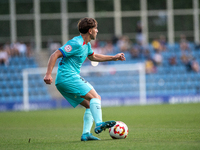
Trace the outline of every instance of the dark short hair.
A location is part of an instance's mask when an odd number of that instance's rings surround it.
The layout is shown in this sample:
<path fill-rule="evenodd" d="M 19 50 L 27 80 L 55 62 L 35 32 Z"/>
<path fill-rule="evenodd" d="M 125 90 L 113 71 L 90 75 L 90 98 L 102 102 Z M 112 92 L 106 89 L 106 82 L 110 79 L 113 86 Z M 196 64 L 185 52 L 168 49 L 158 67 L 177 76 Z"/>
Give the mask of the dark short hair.
<path fill-rule="evenodd" d="M 88 30 L 97 26 L 97 21 L 96 20 L 92 18 L 86 18 L 88 17 L 80 19 L 77 26 L 78 26 L 78 29 L 80 33 L 84 34 L 88 32 Z"/>

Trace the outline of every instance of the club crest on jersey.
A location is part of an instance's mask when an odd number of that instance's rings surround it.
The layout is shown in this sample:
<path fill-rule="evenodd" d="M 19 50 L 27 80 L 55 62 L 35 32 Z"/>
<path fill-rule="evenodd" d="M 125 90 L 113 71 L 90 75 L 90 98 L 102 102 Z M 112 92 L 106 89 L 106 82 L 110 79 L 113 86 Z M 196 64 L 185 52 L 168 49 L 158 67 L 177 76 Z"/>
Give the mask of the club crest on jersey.
<path fill-rule="evenodd" d="M 64 49 L 65 49 L 66 52 L 70 52 L 72 49 L 71 45 L 66 45 Z"/>

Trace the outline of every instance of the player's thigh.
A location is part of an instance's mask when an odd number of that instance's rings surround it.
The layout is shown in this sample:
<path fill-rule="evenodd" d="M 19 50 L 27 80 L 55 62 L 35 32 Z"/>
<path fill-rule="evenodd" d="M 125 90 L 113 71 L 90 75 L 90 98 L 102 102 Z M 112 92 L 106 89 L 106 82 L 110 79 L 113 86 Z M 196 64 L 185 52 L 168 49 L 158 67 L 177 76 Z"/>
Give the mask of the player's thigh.
<path fill-rule="evenodd" d="M 93 89 L 92 89 L 84 96 L 80 96 L 83 98 L 90 101 L 91 99 L 96 98 L 100 99 L 101 101 L 101 98 L 99 94 Z"/>

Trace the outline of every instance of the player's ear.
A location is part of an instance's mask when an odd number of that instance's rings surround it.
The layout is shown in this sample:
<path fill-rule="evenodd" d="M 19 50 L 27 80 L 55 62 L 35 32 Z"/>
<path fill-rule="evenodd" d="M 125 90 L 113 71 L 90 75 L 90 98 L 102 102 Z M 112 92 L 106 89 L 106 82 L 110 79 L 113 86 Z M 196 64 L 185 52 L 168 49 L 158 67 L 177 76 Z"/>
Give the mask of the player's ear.
<path fill-rule="evenodd" d="M 92 30 L 91 27 L 88 31 L 89 34 L 92 34 Z"/>

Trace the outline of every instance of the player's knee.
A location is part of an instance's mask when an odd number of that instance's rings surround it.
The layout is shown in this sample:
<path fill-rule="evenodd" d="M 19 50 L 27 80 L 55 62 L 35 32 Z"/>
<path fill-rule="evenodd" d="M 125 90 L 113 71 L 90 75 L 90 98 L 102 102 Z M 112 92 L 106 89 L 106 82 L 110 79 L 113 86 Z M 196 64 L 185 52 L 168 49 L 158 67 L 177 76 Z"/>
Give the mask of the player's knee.
<path fill-rule="evenodd" d="M 98 94 L 98 99 L 101 100 L 101 96 L 99 95 Z"/>
<path fill-rule="evenodd" d="M 93 96 L 90 100 L 94 98 L 101 100 L 101 96 L 97 94 L 98 95 Z"/>

